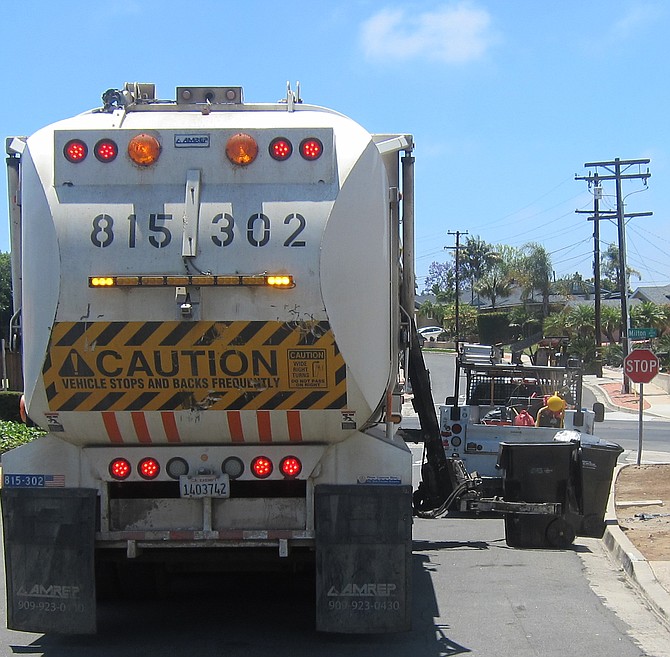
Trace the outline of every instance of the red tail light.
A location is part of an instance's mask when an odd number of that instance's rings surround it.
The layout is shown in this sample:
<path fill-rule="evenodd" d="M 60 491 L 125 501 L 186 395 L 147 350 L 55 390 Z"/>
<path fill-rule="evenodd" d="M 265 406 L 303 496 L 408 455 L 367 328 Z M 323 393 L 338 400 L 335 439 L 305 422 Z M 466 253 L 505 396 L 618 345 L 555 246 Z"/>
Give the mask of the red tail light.
<path fill-rule="evenodd" d="M 293 149 L 291 142 L 288 140 L 280 137 L 273 140 L 270 144 L 269 149 L 269 153 L 272 158 L 278 161 L 282 161 L 286 160 L 291 156 Z"/>
<path fill-rule="evenodd" d="M 268 477 L 272 474 L 273 470 L 273 465 L 271 460 L 263 456 L 259 456 L 252 461 L 251 468 L 252 473 L 258 478 L 263 479 Z"/>
<path fill-rule="evenodd" d="M 72 163 L 77 163 L 83 161 L 86 157 L 88 153 L 88 148 L 82 140 L 76 139 L 68 141 L 64 148 L 63 154 L 67 160 Z"/>
<path fill-rule="evenodd" d="M 302 465 L 300 461 L 297 457 L 292 456 L 288 456 L 281 460 L 280 467 L 281 471 L 285 477 L 289 478 L 293 478 L 297 477 L 300 473 L 302 469 Z"/>
<path fill-rule="evenodd" d="M 102 162 L 111 162 L 118 156 L 118 148 L 116 143 L 109 139 L 102 139 L 95 144 L 94 153 L 97 159 Z"/>
<path fill-rule="evenodd" d="M 150 457 L 148 457 L 141 460 L 138 466 L 138 471 L 141 477 L 145 479 L 155 479 L 158 475 L 160 471 L 160 466 L 157 460 Z"/>
<path fill-rule="evenodd" d="M 300 145 L 300 153 L 303 158 L 307 160 L 315 160 L 319 158 L 323 151 L 323 144 L 318 138 L 309 138 L 303 140 Z"/>
<path fill-rule="evenodd" d="M 116 458 L 110 463 L 109 470 L 110 474 L 114 479 L 119 480 L 124 480 L 130 475 L 131 471 L 131 465 L 126 459 L 122 458 Z"/>

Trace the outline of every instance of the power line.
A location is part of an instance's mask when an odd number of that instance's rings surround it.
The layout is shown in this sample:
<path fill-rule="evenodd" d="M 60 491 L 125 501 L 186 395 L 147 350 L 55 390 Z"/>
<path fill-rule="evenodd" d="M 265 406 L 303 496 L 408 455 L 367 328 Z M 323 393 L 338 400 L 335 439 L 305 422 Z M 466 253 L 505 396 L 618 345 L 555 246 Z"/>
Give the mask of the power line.
<path fill-rule="evenodd" d="M 629 217 L 640 216 L 650 216 L 652 212 L 624 214 L 624 199 L 622 195 L 622 180 L 642 180 L 646 186 L 648 178 L 651 176 L 648 167 L 646 173 L 625 173 L 633 166 L 651 163 L 649 159 L 626 160 L 616 158 L 612 161 L 585 163 L 583 167 L 596 169 L 596 173 L 592 175 L 579 177 L 575 175 L 575 179 L 588 181 L 590 187 L 594 182 L 594 203 L 593 216 L 589 218 L 594 221 L 594 262 L 596 286 L 596 341 L 600 345 L 600 298 L 599 279 L 600 257 L 597 248 L 599 241 L 599 224 L 601 217 L 599 206 L 599 202 L 602 198 L 602 192 L 599 182 L 605 180 L 615 180 L 616 200 L 616 213 L 618 234 L 619 256 L 619 282 L 621 302 L 621 340 L 624 359 L 629 354 L 628 326 L 629 322 L 628 309 L 628 282 L 626 258 L 625 219 Z M 627 377 L 623 376 L 623 392 L 628 393 L 630 389 L 630 383 Z M 603 175 L 598 175 L 598 167 L 604 168 L 607 173 Z"/>

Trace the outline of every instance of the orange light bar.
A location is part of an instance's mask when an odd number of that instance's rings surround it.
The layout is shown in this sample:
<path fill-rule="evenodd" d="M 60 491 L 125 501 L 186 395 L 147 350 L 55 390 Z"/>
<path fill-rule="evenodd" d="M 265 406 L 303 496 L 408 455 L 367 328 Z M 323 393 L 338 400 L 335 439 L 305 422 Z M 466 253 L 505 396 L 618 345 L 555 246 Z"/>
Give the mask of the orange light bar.
<path fill-rule="evenodd" d="M 278 275 L 260 274 L 256 275 L 149 275 L 111 276 L 101 276 L 89 277 L 88 282 L 90 288 L 111 287 L 182 287 L 186 286 L 205 287 L 230 287 L 263 286 L 282 289 L 289 289 L 295 287 L 295 282 L 293 276 L 284 274 Z"/>

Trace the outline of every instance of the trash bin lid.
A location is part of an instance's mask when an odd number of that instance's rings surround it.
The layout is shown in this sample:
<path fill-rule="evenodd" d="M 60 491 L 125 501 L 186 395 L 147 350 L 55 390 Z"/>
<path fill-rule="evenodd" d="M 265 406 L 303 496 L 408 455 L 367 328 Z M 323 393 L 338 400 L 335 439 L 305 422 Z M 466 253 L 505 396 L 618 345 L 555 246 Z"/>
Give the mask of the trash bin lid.
<path fill-rule="evenodd" d="M 559 442 L 580 442 L 582 435 L 579 431 L 573 430 L 561 430 L 554 435 L 554 441 Z"/>

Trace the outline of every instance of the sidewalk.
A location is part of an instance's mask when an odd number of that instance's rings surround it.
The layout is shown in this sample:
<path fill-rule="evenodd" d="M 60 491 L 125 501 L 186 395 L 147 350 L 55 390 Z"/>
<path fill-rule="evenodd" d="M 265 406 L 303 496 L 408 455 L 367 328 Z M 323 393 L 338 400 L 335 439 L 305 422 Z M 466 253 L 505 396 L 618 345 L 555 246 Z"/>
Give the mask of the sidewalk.
<path fill-rule="evenodd" d="M 601 378 L 591 375 L 584 376 L 584 383 L 609 410 L 616 411 L 616 410 L 634 413 L 639 413 L 639 395 L 635 392 L 624 394 L 622 390 L 623 375 L 622 370 L 603 367 L 603 377 Z M 652 382 L 644 385 L 643 392 L 644 412 L 649 415 L 670 420 L 670 394 Z"/>
<path fill-rule="evenodd" d="M 625 501 L 617 499 L 616 480 L 619 471 L 628 465 L 618 465 L 615 471 L 606 517 L 607 525 L 603 539 L 604 544 L 613 558 L 627 574 L 631 582 L 641 591 L 651 608 L 663 619 L 666 624 L 670 625 L 670 553 L 666 556 L 667 560 L 648 561 L 629 539 L 619 525 L 616 511 L 618 502 Z M 638 414 L 640 398 L 636 391 L 626 394 L 622 393 L 623 370 L 603 368 L 603 377 L 585 376 L 584 383 L 605 406 L 609 411 L 621 411 Z M 670 420 L 670 395 L 652 382 L 645 385 L 643 390 L 644 416 Z M 643 451 L 643 462 L 668 463 L 668 476 L 670 479 L 670 456 L 661 452 L 652 453 Z"/>

